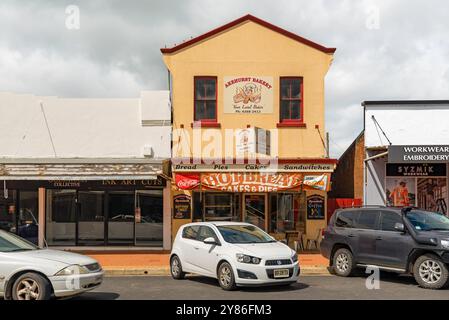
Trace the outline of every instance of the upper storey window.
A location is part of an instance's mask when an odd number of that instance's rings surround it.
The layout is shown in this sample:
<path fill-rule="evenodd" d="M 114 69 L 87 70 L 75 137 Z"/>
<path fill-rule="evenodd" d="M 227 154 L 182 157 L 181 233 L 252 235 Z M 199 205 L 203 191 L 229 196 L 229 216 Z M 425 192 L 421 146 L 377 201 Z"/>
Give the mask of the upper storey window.
<path fill-rule="evenodd" d="M 194 121 L 207 122 L 217 122 L 217 77 L 194 77 Z"/>

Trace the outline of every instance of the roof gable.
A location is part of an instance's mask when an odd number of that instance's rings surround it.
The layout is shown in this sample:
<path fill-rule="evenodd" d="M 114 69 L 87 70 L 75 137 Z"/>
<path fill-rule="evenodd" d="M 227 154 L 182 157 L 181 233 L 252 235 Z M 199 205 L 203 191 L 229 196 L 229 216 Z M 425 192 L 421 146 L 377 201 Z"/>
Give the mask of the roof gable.
<path fill-rule="evenodd" d="M 328 48 L 304 38 L 300 36 L 279 27 L 258 18 L 248 14 L 238 19 L 228 23 L 220 27 L 214 29 L 204 34 L 191 39 L 180 44 L 174 46 L 170 48 L 162 48 L 160 49 L 163 54 L 167 54 L 174 53 L 180 50 L 188 47 L 222 32 L 232 28 L 244 22 L 249 21 L 253 22 L 285 36 L 296 41 L 316 49 L 325 53 L 331 54 L 335 52 L 337 48 Z"/>

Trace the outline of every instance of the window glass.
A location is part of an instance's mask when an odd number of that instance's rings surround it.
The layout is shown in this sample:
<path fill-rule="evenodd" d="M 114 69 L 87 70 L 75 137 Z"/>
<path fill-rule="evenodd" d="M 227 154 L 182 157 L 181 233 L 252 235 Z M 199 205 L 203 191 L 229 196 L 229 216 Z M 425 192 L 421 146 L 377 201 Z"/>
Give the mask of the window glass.
<path fill-rule="evenodd" d="M 357 220 L 359 212 L 357 211 L 344 211 L 339 213 L 338 214 L 337 219 L 335 223 L 337 227 L 354 228 L 355 226 L 355 221 Z"/>
<path fill-rule="evenodd" d="M 386 231 L 396 231 L 395 228 L 395 224 L 398 223 L 402 223 L 402 219 L 400 215 L 394 212 L 382 211 L 381 214 L 381 230 Z"/>
<path fill-rule="evenodd" d="M 358 217 L 356 225 L 356 228 L 363 229 L 376 229 L 377 227 L 377 223 L 379 215 L 379 211 L 361 211 Z"/>
<path fill-rule="evenodd" d="M 216 121 L 216 79 L 214 78 L 206 78 L 196 77 L 194 81 L 195 81 L 195 108 L 194 115 L 195 121 L 205 120 L 212 121 Z"/>
<path fill-rule="evenodd" d="M 218 241 L 218 239 L 214 231 L 209 227 L 205 226 L 201 226 L 199 230 L 199 234 L 198 235 L 197 240 L 202 241 L 203 241 L 207 238 L 212 237 L 216 240 L 214 241 Z"/>
<path fill-rule="evenodd" d="M 136 223 L 135 227 L 136 241 L 136 245 L 141 245 L 161 247 L 163 246 L 163 190 L 143 190 L 141 191 L 137 191 L 136 204 L 136 218 L 135 216 Z"/>
<path fill-rule="evenodd" d="M 187 239 L 196 240 L 197 240 L 198 233 L 199 229 L 199 226 L 188 226 L 190 227 L 186 227 L 183 229 L 183 233 L 182 237 Z"/>
<path fill-rule="evenodd" d="M 226 242 L 231 243 L 267 243 L 276 242 L 266 233 L 259 228 L 251 225 L 228 225 L 226 226 L 218 226 L 218 229 L 221 234 Z"/>
<path fill-rule="evenodd" d="M 205 220 L 217 220 L 232 221 L 233 214 L 232 213 L 232 206 L 233 202 L 231 193 L 222 193 L 208 192 L 204 193 L 204 197 L 205 205 L 204 203 L 205 216 Z"/>
<path fill-rule="evenodd" d="M 446 216 L 438 213 L 426 211 L 416 210 L 412 210 L 407 213 L 406 217 L 412 224 L 416 230 L 429 231 L 449 231 L 449 218 Z"/>
<path fill-rule="evenodd" d="M 301 106 L 301 85 L 302 79 L 298 77 L 294 78 L 280 78 L 280 120 L 301 120 L 300 118 L 301 114 L 300 110 Z"/>

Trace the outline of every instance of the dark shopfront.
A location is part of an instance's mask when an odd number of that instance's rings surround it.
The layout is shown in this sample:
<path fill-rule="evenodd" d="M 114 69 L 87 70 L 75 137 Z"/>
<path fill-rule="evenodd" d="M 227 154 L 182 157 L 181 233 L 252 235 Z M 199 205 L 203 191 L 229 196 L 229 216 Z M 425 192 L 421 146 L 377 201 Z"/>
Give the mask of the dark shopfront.
<path fill-rule="evenodd" d="M 79 246 L 132 246 L 163 247 L 163 190 L 166 182 L 163 178 L 143 180 L 58 180 L 36 181 L 6 181 L 6 187 L 7 193 L 15 198 L 10 197 L 2 209 L 1 204 L 6 201 L 0 201 L 0 210 L 4 211 L 0 222 L 3 228 L 23 235 L 23 220 L 24 212 L 29 213 L 32 218 L 27 216 L 28 229 L 33 228 L 36 240 L 37 236 L 38 207 L 44 208 L 45 214 L 43 230 L 48 245 L 68 247 Z M 38 194 L 38 189 L 44 190 L 41 198 Z"/>

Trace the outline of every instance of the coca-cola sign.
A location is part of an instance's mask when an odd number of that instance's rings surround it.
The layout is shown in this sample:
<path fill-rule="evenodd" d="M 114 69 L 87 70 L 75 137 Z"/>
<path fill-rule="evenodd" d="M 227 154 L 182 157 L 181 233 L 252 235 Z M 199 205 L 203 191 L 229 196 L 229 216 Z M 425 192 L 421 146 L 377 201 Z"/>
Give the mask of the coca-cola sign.
<path fill-rule="evenodd" d="M 175 181 L 178 188 L 184 190 L 189 190 L 194 189 L 199 186 L 200 182 L 200 178 L 199 175 L 193 174 L 176 174 L 175 177 Z"/>

